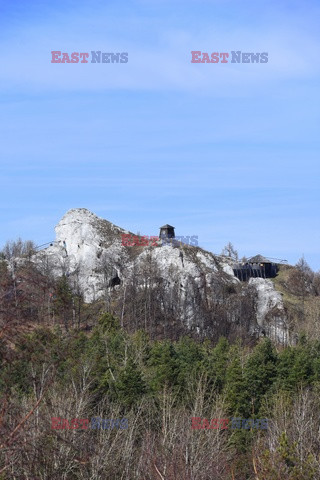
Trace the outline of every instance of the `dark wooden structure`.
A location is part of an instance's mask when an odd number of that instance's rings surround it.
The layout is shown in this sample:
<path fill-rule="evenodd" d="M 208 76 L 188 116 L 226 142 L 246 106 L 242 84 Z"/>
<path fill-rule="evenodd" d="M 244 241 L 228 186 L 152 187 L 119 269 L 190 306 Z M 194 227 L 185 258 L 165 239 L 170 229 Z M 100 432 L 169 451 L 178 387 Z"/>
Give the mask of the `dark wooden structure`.
<path fill-rule="evenodd" d="M 233 265 L 233 269 L 234 275 L 242 281 L 245 281 L 252 277 L 265 278 L 274 278 L 278 271 L 278 265 L 267 258 L 260 255 L 256 255 L 256 256 L 249 258 L 247 262 L 235 264 Z"/>
<path fill-rule="evenodd" d="M 167 224 L 161 227 L 160 228 L 159 238 L 161 239 L 165 238 L 166 239 L 175 238 L 175 235 L 174 228 L 176 228 Z"/>

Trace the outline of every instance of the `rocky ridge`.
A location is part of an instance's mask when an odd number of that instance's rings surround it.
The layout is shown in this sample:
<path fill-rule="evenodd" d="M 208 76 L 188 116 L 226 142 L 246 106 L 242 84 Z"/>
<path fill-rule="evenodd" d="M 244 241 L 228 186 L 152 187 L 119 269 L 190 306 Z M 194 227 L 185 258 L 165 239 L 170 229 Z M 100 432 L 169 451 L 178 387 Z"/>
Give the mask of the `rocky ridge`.
<path fill-rule="evenodd" d="M 119 297 L 129 283 L 139 283 L 140 289 L 157 281 L 165 293 L 165 297 L 174 297 L 173 303 L 177 305 L 180 320 L 190 328 L 206 329 L 211 321 L 213 329 L 215 321 L 209 312 L 213 309 L 221 308 L 225 305 L 227 309 L 226 319 L 237 322 L 243 313 L 239 312 L 234 292 L 242 288 L 242 296 L 250 294 L 253 299 L 255 322 L 251 322 L 248 328 L 253 332 L 270 335 L 282 342 L 286 339 L 286 319 L 281 294 L 276 291 L 272 281 L 260 278 L 253 278 L 244 286 L 240 286 L 239 280 L 234 276 L 230 259 L 215 255 L 200 248 L 187 245 L 177 246 L 168 245 L 153 247 L 126 247 L 121 244 L 121 235 L 130 232 L 99 217 L 85 208 L 76 208 L 68 211 L 55 228 L 56 239 L 51 246 L 37 253 L 33 260 L 37 263 L 45 261 L 49 262 L 56 277 L 66 274 L 72 284 L 80 289 L 86 302 L 92 302 L 103 298 L 112 291 L 117 291 Z M 152 265 L 153 274 L 148 276 L 145 271 Z"/>

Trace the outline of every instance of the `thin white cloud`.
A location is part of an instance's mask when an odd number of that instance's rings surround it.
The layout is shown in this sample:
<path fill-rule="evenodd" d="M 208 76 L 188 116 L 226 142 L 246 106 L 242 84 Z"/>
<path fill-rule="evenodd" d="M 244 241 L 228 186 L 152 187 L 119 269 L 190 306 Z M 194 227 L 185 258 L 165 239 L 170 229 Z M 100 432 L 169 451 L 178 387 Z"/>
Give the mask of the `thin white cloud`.
<path fill-rule="evenodd" d="M 169 27 L 161 27 L 161 21 L 154 19 L 121 18 L 121 22 L 115 18 L 109 18 L 106 12 L 89 16 L 64 18 L 44 26 L 35 25 L 22 27 L 18 34 L 1 44 L 3 68 L 0 73 L 0 86 L 9 89 L 47 91 L 101 91 L 110 89 L 161 90 L 182 90 L 214 96 L 243 96 L 262 93 L 264 88 L 284 88 L 287 81 L 301 81 L 313 78 L 319 74 L 319 63 L 315 61 L 315 52 L 319 51 L 319 39 L 305 31 L 303 36 L 296 25 L 283 27 L 278 20 L 275 25 L 265 25 L 263 29 L 241 25 L 233 29 L 225 25 L 217 26 L 213 21 L 211 30 L 205 27 L 200 31 Z M 129 62 L 125 64 L 51 64 L 51 50 L 59 50 L 67 52 L 99 50 L 109 52 L 125 51 L 129 53 Z M 207 52 L 228 52 L 235 50 L 254 52 L 268 51 L 270 61 L 266 64 L 191 64 L 191 50 L 199 50 Z M 148 40 L 148 34 L 154 25 L 155 34 Z M 118 23 L 118 31 L 111 27 L 113 21 Z"/>

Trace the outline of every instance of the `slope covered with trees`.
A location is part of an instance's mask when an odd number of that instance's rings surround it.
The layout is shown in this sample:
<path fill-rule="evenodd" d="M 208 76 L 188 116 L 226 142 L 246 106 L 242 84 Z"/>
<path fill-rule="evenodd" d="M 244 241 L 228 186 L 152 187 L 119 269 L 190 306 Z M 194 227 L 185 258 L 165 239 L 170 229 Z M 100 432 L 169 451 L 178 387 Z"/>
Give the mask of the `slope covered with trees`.
<path fill-rule="evenodd" d="M 302 336 L 295 347 L 278 348 L 268 339 L 262 340 L 254 346 L 245 346 L 240 340 L 232 344 L 223 337 L 214 345 L 209 341 L 200 342 L 185 336 L 176 341 L 152 340 L 143 330 L 128 334 L 113 315 L 103 314 L 90 334 L 77 331 L 65 333 L 59 328 L 40 327 L 31 332 L 17 335 L 14 347 L 1 340 L 1 372 L 0 376 L 1 420 L 0 471 L 3 479 L 17 478 L 80 479 L 200 479 L 315 479 L 320 478 L 319 456 L 320 406 L 319 402 L 320 374 L 320 340 L 311 341 Z M 245 429 L 191 430 L 191 417 L 213 418 L 268 418 L 268 430 Z M 51 418 L 97 418 L 128 418 L 128 429 L 85 430 L 73 429 L 56 430 L 51 427 Z"/>
<path fill-rule="evenodd" d="M 282 267 L 274 282 L 282 295 L 290 325 L 290 340 L 286 346 L 261 337 L 249 327 L 253 320 L 252 299 L 247 285 L 224 286 L 219 294 L 226 300 L 206 307 L 208 312 L 207 322 L 215 321 L 215 329 L 187 329 L 174 314 L 175 297 L 166 298 L 153 263 L 145 264 L 145 275 L 127 284 L 125 305 L 117 287 L 108 286 L 105 297 L 89 304 L 85 303 L 77 282 L 66 275 L 56 278 L 47 262 L 34 264 L 31 251 L 21 243 L 19 247 L 21 262 L 9 253 L 16 250 L 15 244 L 3 252 L 0 270 L 0 479 L 127 479 L 206 480 L 212 479 L 307 480 L 320 479 L 319 447 L 320 443 L 320 372 L 319 275 L 312 272 L 303 258 L 295 267 Z M 211 419 L 219 418 L 268 419 L 268 429 L 191 429 L 192 417 Z M 94 417 L 128 419 L 128 429 L 52 429 L 52 418 L 90 420 Z M 241 311 L 239 317 L 231 314 Z"/>

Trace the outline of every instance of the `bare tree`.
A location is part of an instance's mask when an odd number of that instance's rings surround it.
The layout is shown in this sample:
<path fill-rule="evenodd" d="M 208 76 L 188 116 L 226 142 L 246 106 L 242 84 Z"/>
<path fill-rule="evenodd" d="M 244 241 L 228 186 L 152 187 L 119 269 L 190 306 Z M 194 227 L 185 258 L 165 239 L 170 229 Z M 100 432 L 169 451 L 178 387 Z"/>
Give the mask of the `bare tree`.
<path fill-rule="evenodd" d="M 238 260 L 238 253 L 231 242 L 228 242 L 226 246 L 222 249 L 221 255 L 224 255 L 236 261 Z"/>
<path fill-rule="evenodd" d="M 16 239 L 18 240 L 12 241 L 7 241 L 2 250 L 2 255 L 5 259 L 10 260 L 17 257 L 31 257 L 36 251 L 36 246 L 34 242 L 30 240 L 24 241 L 20 238 Z"/>

